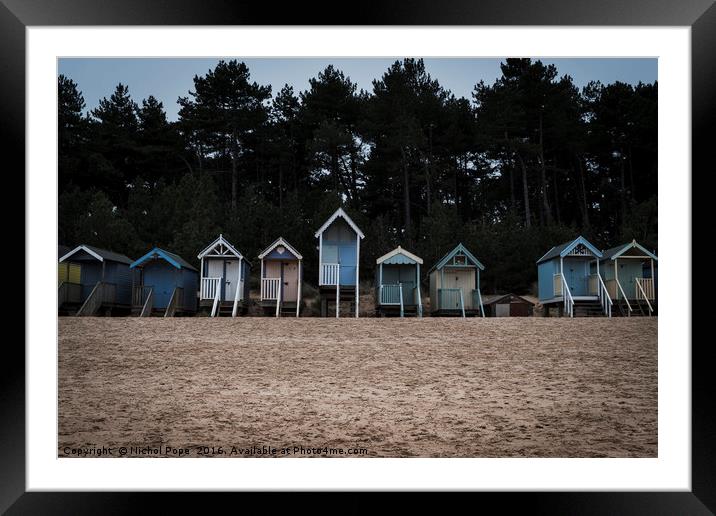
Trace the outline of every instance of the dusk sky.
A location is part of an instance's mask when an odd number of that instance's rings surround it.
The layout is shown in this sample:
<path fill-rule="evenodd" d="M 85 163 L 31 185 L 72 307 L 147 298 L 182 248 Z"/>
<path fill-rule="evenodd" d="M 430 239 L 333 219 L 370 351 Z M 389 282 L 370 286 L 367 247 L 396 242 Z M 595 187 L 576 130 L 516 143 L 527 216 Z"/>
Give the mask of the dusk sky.
<path fill-rule="evenodd" d="M 110 96 L 118 82 L 128 85 L 130 94 L 136 103 L 152 94 L 164 104 L 169 120 L 176 120 L 178 108 L 177 98 L 188 94 L 193 88 L 193 75 L 203 75 L 215 66 L 220 58 L 63 58 L 58 60 L 58 72 L 74 80 L 83 94 L 88 110 L 94 109 L 101 98 Z M 397 58 L 237 58 L 249 66 L 252 80 L 264 85 L 271 84 L 273 94 L 287 84 L 293 86 L 296 94 L 307 89 L 309 79 L 315 77 L 329 64 L 333 64 L 358 84 L 358 89 L 372 90 L 372 80 L 380 77 Z M 634 84 L 640 82 L 651 83 L 657 80 L 657 58 L 541 58 L 543 62 L 556 64 L 560 76 L 567 74 L 572 77 L 577 87 L 581 88 L 594 79 L 606 84 L 619 81 Z M 427 72 L 457 96 L 470 99 L 474 85 L 481 80 L 491 83 L 500 76 L 500 64 L 504 59 L 490 58 L 425 58 Z"/>

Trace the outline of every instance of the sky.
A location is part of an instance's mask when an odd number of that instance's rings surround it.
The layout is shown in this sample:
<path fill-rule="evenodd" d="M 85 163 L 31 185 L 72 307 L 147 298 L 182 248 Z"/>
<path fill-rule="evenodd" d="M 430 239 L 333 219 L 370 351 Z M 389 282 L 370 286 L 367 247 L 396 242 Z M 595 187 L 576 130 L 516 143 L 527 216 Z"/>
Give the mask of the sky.
<path fill-rule="evenodd" d="M 83 94 L 88 110 L 94 109 L 103 97 L 109 97 L 120 82 L 128 86 L 130 94 L 137 104 L 152 94 L 163 103 L 169 120 L 176 120 L 178 110 L 177 99 L 193 89 L 193 76 L 204 74 L 215 66 L 220 58 L 60 58 L 58 62 L 58 72 L 74 80 Z M 309 79 L 317 76 L 328 64 L 332 64 L 358 84 L 358 89 L 372 90 L 372 80 L 380 77 L 397 58 L 237 58 L 249 66 L 252 80 L 264 85 L 271 85 L 274 95 L 286 84 L 292 85 L 296 94 L 307 89 Z M 568 74 L 580 89 L 594 79 L 606 84 L 618 81 L 634 84 L 640 82 L 651 83 L 657 80 L 657 58 L 540 58 L 543 62 L 555 64 L 560 76 Z M 425 58 L 427 72 L 456 96 L 470 98 L 475 84 L 482 80 L 489 84 L 500 76 L 500 64 L 504 59 L 490 58 Z"/>

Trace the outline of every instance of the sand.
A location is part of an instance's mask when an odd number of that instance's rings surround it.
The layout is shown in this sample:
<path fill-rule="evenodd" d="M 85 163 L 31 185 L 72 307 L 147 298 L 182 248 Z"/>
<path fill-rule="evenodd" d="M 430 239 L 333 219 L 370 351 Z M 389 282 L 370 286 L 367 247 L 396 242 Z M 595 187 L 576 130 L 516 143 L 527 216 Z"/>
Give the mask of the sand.
<path fill-rule="evenodd" d="M 189 449 L 183 456 L 282 456 L 281 449 L 289 456 L 336 456 L 337 450 L 363 457 L 657 457 L 657 318 L 522 318 L 476 319 L 435 318 L 413 319 L 223 318 L 59 318 L 59 457 L 106 446 L 117 456 L 119 447 L 127 447 L 128 456 L 177 456 L 177 449 Z M 292 452 L 301 447 L 314 453 Z"/>

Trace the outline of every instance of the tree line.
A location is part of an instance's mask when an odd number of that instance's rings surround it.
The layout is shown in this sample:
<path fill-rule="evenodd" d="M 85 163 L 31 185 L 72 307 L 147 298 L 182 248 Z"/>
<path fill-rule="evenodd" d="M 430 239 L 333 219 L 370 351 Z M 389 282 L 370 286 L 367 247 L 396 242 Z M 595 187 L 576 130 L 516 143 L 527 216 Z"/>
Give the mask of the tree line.
<path fill-rule="evenodd" d="M 536 260 L 553 246 L 581 234 L 603 248 L 636 239 L 648 248 L 657 249 L 657 84 L 590 83 L 580 91 L 568 75 L 559 76 L 556 66 L 529 59 L 505 59 L 495 83 L 477 82 L 470 98 L 456 97 L 427 72 L 421 59 L 395 61 L 372 85 L 372 91 L 361 90 L 340 70 L 330 65 L 309 81 L 308 89 L 298 92 L 286 84 L 279 92 L 251 80 L 249 67 L 237 60 L 221 61 L 204 75 L 193 77 L 193 89 L 178 99 L 178 121 L 168 121 L 163 104 L 152 95 L 137 103 L 124 83 L 88 113 L 79 85 L 63 75 L 58 76 L 59 184 L 59 242 L 67 245 L 90 244 L 138 257 L 155 245 L 174 251 L 195 264 L 197 254 L 221 232 L 251 260 L 278 236 L 284 236 L 307 258 L 305 278 L 310 282 L 317 274 L 317 248 L 313 233 L 338 206 L 343 206 L 366 235 L 361 248 L 362 274 L 371 279 L 376 258 L 399 244 L 424 258 L 428 267 L 461 241 L 486 265 L 482 291 L 530 293 L 536 280 Z"/>

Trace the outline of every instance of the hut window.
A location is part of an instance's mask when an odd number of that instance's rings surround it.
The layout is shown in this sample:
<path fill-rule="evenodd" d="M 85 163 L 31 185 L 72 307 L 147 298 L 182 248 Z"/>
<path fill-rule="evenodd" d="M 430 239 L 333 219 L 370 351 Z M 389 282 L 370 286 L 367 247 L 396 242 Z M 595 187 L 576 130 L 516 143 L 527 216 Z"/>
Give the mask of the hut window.
<path fill-rule="evenodd" d="M 456 255 L 454 258 L 454 264 L 459 265 L 465 265 L 466 263 L 466 256 L 462 255 Z"/>

